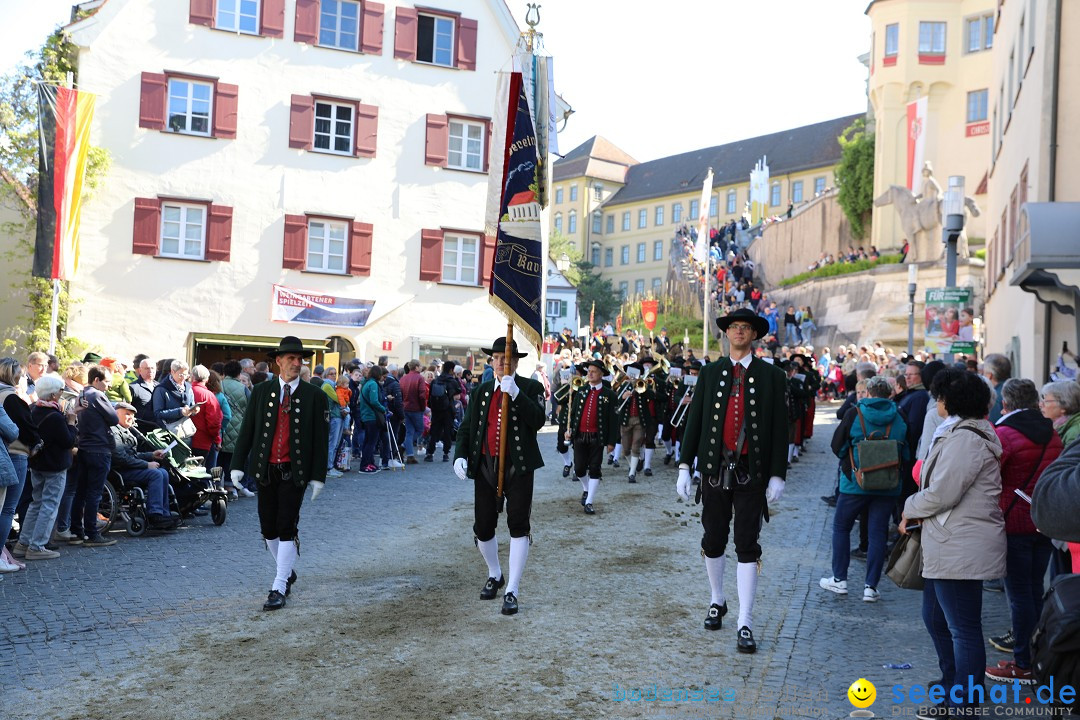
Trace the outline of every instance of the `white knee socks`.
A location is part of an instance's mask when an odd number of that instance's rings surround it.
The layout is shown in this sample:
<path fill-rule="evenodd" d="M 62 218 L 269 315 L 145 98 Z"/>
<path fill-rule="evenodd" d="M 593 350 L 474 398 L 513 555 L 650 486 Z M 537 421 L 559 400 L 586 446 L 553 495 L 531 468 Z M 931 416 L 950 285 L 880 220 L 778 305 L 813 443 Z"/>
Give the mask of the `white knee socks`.
<path fill-rule="evenodd" d="M 264 540 L 276 564 L 278 553 L 278 549 L 280 540 L 276 538 L 271 540 Z"/>
<path fill-rule="evenodd" d="M 614 448 L 612 455 L 615 461 L 619 460 L 621 455 L 622 447 L 621 443 L 617 443 Z"/>
<path fill-rule="evenodd" d="M 525 567 L 529 551 L 530 540 L 528 536 L 515 538 L 511 537 L 510 541 L 509 560 L 509 575 L 506 587 L 506 592 L 517 594 L 521 577 Z"/>
<path fill-rule="evenodd" d="M 741 563 L 737 563 L 737 582 L 739 601 L 739 613 L 738 624 L 740 628 L 744 626 L 752 628 L 751 618 L 757 583 L 757 563 Z"/>
<path fill-rule="evenodd" d="M 588 479 L 586 504 L 590 504 L 594 502 L 594 498 L 599 482 L 599 478 L 590 478 Z"/>
<path fill-rule="evenodd" d="M 589 488 L 588 477 L 578 477 L 578 479 L 581 484 L 583 492 L 588 492 Z"/>
<path fill-rule="evenodd" d="M 645 448 L 643 456 L 645 469 L 651 469 L 651 464 L 652 460 L 655 450 L 651 448 Z"/>
<path fill-rule="evenodd" d="M 561 454 L 564 466 L 572 465 L 572 458 L 571 453 L 568 451 Z"/>
<path fill-rule="evenodd" d="M 292 571 L 297 555 L 296 543 L 293 540 L 279 541 L 276 558 L 277 572 L 272 589 L 284 594 L 287 588 L 287 581 Z"/>
<path fill-rule="evenodd" d="M 629 459 L 628 477 L 632 477 L 636 475 L 637 469 L 638 459 L 636 455 L 631 455 Z"/>
<path fill-rule="evenodd" d="M 706 556 L 705 560 L 711 591 L 711 604 L 724 605 L 726 598 L 723 591 L 723 577 L 725 566 L 725 555 L 714 559 Z"/>
<path fill-rule="evenodd" d="M 498 540 L 496 535 L 487 541 L 478 541 L 477 546 L 488 567 L 488 576 L 497 580 L 501 578 L 502 574 L 498 552 Z"/>

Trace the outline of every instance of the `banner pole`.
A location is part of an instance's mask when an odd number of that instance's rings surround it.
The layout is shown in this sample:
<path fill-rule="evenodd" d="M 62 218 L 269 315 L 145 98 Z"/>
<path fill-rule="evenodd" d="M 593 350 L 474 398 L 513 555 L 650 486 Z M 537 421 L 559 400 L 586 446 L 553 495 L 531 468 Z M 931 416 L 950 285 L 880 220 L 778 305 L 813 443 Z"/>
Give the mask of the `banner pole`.
<path fill-rule="evenodd" d="M 61 288 L 59 279 L 54 278 L 52 281 L 52 291 L 50 320 L 49 339 L 49 354 L 55 355 L 56 351 L 58 326 L 59 302 Z"/>
<path fill-rule="evenodd" d="M 500 503 L 500 510 L 503 493 L 505 470 L 507 426 L 505 420 L 509 415 L 510 395 L 502 392 L 499 419 L 499 428 L 497 492 L 496 496 Z M 513 353 L 514 333 L 513 323 L 508 322 L 507 327 L 504 352 L 500 378 L 510 374 L 511 353 Z"/>

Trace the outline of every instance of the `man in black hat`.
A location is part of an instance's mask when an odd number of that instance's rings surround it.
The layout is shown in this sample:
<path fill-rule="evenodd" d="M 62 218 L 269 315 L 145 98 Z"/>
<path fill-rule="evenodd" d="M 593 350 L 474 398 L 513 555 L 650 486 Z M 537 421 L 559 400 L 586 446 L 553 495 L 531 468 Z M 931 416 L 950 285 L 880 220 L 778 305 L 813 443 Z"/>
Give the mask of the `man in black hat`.
<path fill-rule="evenodd" d="M 583 488 L 581 501 L 585 514 L 596 514 L 593 505 L 600 478 L 604 452 L 612 453 L 619 436 L 619 423 L 616 411 L 618 401 L 613 391 L 605 385 L 603 378 L 606 371 L 604 364 L 598 360 L 590 360 L 582 364 L 587 368 L 586 385 L 574 391 L 570 406 L 567 439 L 573 444 L 575 473 Z"/>
<path fill-rule="evenodd" d="M 626 366 L 626 372 L 634 375 L 627 380 L 626 388 L 619 397 L 617 411 L 619 415 L 622 447 L 629 453 L 628 483 L 636 483 L 636 476 L 646 433 L 650 429 L 655 432 L 654 421 L 652 417 L 652 403 L 655 398 L 655 391 L 649 388 L 643 377 L 644 369 L 641 363 L 633 363 Z"/>
<path fill-rule="evenodd" d="M 454 471 L 460 479 L 472 478 L 474 482 L 474 539 L 488 567 L 488 578 L 480 593 L 481 599 L 493 599 L 504 583 L 499 557 L 496 530 L 502 502 L 497 496 L 499 446 L 501 425 L 506 425 L 505 439 L 506 443 L 503 495 L 506 503 L 508 530 L 510 534 L 509 555 L 509 571 L 501 611 L 505 616 L 517 613 L 519 584 L 528 556 L 531 529 L 530 520 L 534 471 L 544 465 L 537 441 L 537 433 L 545 424 L 545 388 L 541 382 L 515 374 L 519 359 L 527 357 L 527 353 L 519 353 L 515 340 L 510 349 L 508 374 L 481 383 L 472 391 L 458 434 L 455 449 Z M 499 337 L 484 353 L 491 356 L 496 370 L 502 373 L 506 356 L 506 337 Z M 502 414 L 503 394 L 510 396 L 508 417 Z"/>
<path fill-rule="evenodd" d="M 280 341 L 278 348 L 268 353 L 277 366 L 276 376 L 255 386 L 235 444 L 231 474 L 234 484 L 239 484 L 244 475 L 244 459 L 248 458 L 247 469 L 259 486 L 258 507 L 261 531 L 276 564 L 276 576 L 263 610 L 283 609 L 296 577 L 293 567 L 299 553 L 298 525 L 300 508 L 307 484 L 313 485 L 313 501 L 323 488 L 327 470 L 330 414 L 328 396 L 312 384 L 299 381 L 303 359 L 313 356 L 297 337 L 287 336 Z"/>
<path fill-rule="evenodd" d="M 734 516 L 734 540 L 738 562 L 737 577 L 739 604 L 737 651 L 747 653 L 756 652 L 751 616 L 761 554 L 758 538 L 762 519 L 768 520 L 768 503 L 778 501 L 783 492 L 787 465 L 787 434 L 786 377 L 782 370 L 751 355 L 752 342 L 768 331 L 767 321 L 747 309 L 738 309 L 715 321 L 730 343 L 730 355 L 703 367 L 691 403 L 682 439 L 677 492 L 688 502 L 691 488 L 691 468 L 695 462 L 703 477 L 699 488 L 703 505 L 701 519 L 704 531 L 701 545 L 710 582 L 712 599 L 704 625 L 707 630 L 720 629 L 727 606 L 723 590 L 724 557 L 731 521 Z"/>

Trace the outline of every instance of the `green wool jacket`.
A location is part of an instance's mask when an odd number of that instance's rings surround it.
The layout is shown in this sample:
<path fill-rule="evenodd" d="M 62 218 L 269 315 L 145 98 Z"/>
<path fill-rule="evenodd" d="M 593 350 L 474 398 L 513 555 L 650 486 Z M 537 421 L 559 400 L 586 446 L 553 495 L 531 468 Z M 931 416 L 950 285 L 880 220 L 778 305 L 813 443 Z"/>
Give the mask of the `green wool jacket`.
<path fill-rule="evenodd" d="M 639 394 L 635 392 L 634 395 L 638 400 L 639 416 L 643 425 L 650 427 L 654 425 L 656 421 L 650 409 L 649 401 L 656 401 L 656 392 L 651 389 L 646 389 L 645 392 Z M 616 409 L 625 402 L 625 404 L 619 414 L 620 425 L 629 425 L 631 400 L 627 401 L 617 397 Z"/>
<path fill-rule="evenodd" d="M 507 455 L 511 466 L 524 474 L 544 466 L 536 435 L 546 422 L 545 401 L 545 388 L 541 382 L 514 374 L 514 378 L 519 390 L 518 396 L 509 403 L 509 423 L 507 427 Z M 479 384 L 471 393 L 464 417 L 458 429 L 454 454 L 455 458 L 467 458 L 469 478 L 478 477 L 482 460 L 483 447 L 487 432 L 488 413 L 498 382 L 494 379 Z"/>
<path fill-rule="evenodd" d="M 325 481 L 327 468 L 329 433 L 329 407 L 327 395 L 311 384 L 301 381 L 291 398 L 290 460 L 293 480 L 298 485 L 304 486 L 311 481 Z M 247 470 L 262 487 L 269 483 L 269 461 L 280 405 L 280 381 L 276 377 L 255 386 L 235 444 L 231 470 L 244 470 L 244 459 L 251 453 Z"/>
<path fill-rule="evenodd" d="M 226 376 L 222 381 L 222 391 L 228 402 L 232 414 L 229 424 L 222 429 L 222 442 L 221 451 L 229 453 L 233 452 L 247 410 L 248 400 L 246 388 L 240 381 Z"/>
<path fill-rule="evenodd" d="M 770 477 L 786 478 L 788 441 L 787 378 L 781 369 L 754 357 L 747 372 L 745 388 L 745 424 L 751 487 L 764 490 Z M 694 457 L 698 459 L 698 469 L 705 477 L 719 474 L 722 459 L 723 429 L 733 377 L 733 364 L 728 356 L 702 367 L 693 396 L 682 436 L 680 462 L 693 465 Z"/>
<path fill-rule="evenodd" d="M 612 389 L 605 383 L 601 390 L 598 400 L 598 428 L 600 436 L 604 445 L 612 446 L 620 442 L 621 428 L 617 410 L 619 401 Z M 569 428 L 573 433 L 573 437 L 577 436 L 580 430 L 584 405 L 590 387 L 587 383 L 581 388 L 574 391 L 570 411 L 570 419 Z"/>

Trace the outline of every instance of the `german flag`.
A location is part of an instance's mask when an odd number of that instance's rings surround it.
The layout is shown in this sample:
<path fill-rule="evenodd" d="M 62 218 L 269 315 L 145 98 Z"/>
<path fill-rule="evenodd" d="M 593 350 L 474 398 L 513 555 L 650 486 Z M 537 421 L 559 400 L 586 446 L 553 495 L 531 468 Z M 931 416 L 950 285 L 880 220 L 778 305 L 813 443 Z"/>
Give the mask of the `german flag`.
<path fill-rule="evenodd" d="M 72 280 L 78 264 L 80 214 L 89 146 L 90 127 L 96 96 L 69 88 L 51 86 L 38 84 L 39 128 L 38 217 L 33 270 L 33 276 L 50 279 Z"/>

